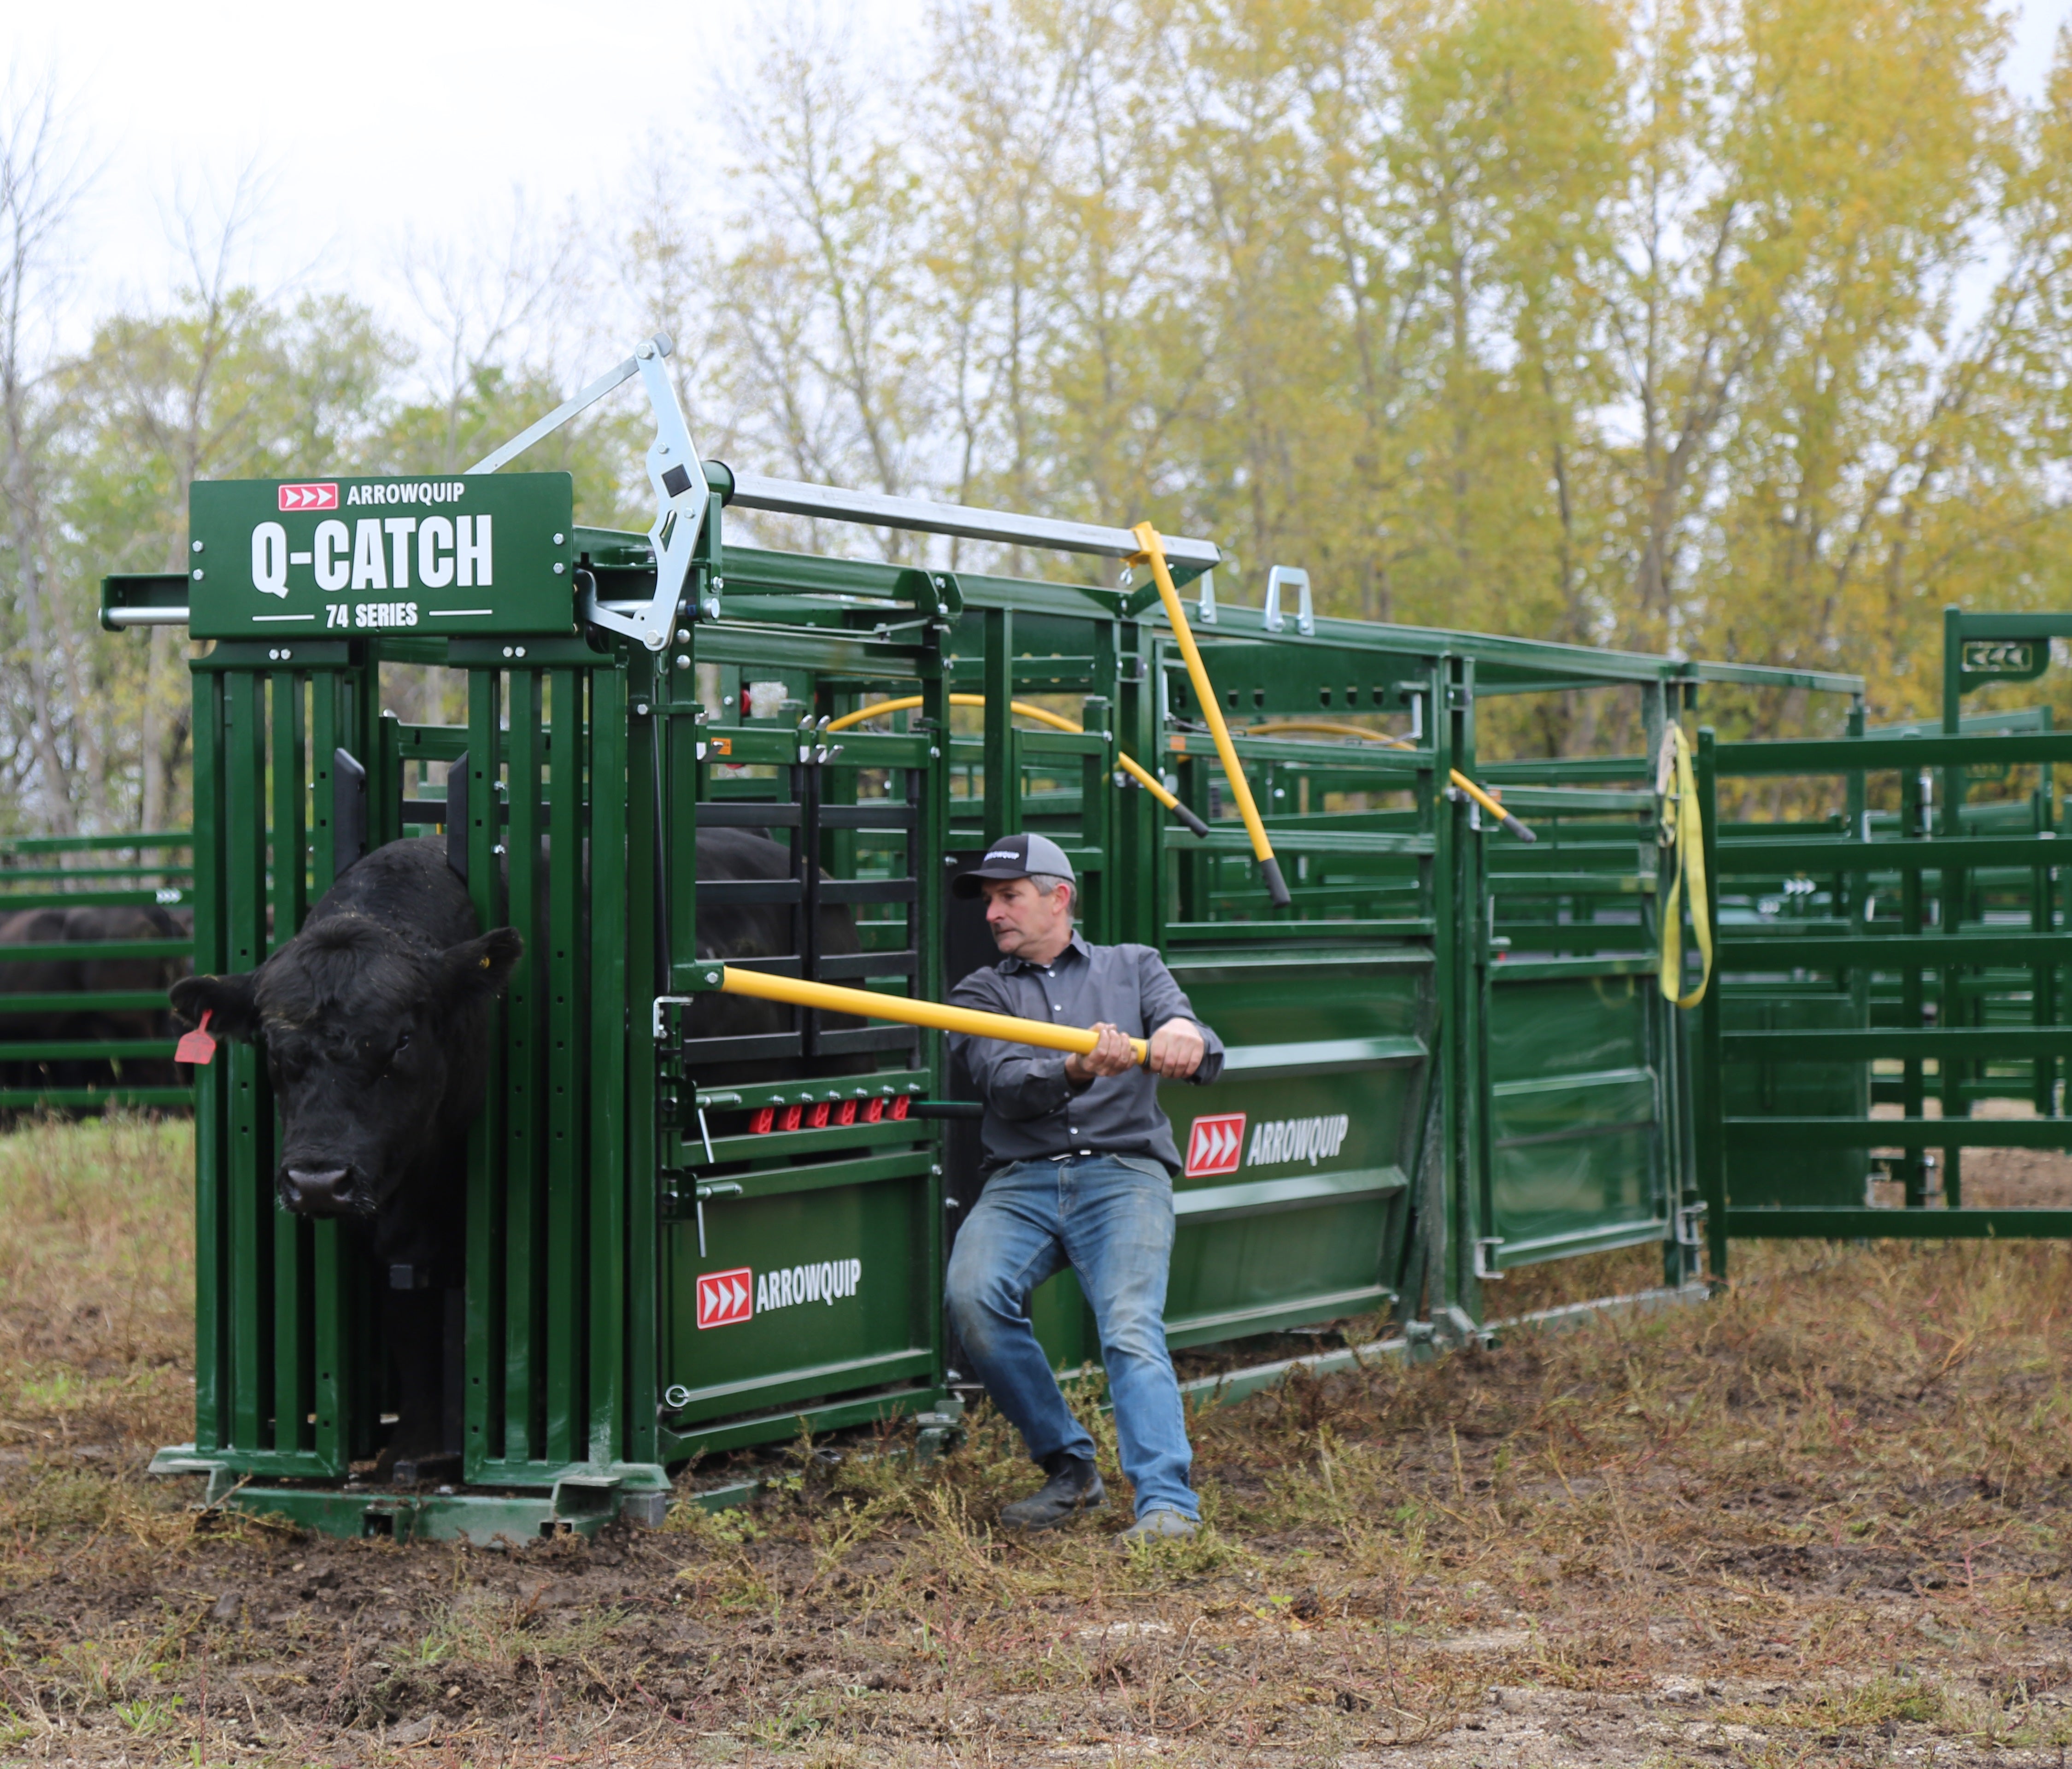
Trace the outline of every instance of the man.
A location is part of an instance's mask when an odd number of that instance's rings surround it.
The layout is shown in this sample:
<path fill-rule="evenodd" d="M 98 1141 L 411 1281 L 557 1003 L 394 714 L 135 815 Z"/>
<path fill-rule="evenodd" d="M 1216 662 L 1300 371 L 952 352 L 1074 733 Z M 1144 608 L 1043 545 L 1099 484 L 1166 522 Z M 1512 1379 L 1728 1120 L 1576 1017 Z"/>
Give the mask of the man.
<path fill-rule="evenodd" d="M 1037 1494 L 1003 1508 L 1001 1522 L 1024 1531 L 1048 1528 L 1105 1501 L 1092 1438 L 1071 1413 L 1026 1316 L 1031 1291 L 1069 1264 L 1096 1317 L 1113 1405 L 1121 1467 L 1135 1487 L 1136 1520 L 1120 1540 L 1191 1535 L 1199 1523 L 1182 1407 L 1161 1320 L 1175 1227 L 1170 1179 L 1182 1165 L 1155 1093 L 1159 1078 L 1213 1082 L 1223 1063 L 1221 1042 L 1194 1022 L 1190 1004 L 1155 950 L 1141 945 L 1092 947 L 1074 931 L 1076 879 L 1063 850 L 1042 834 L 1003 837 L 952 886 L 959 897 L 985 896 L 987 924 L 1003 959 L 958 983 L 950 998 L 957 1005 L 1097 1031 L 1099 1042 L 1087 1055 L 954 1035 L 951 1044 L 982 1096 L 985 1188 L 958 1233 L 947 1276 L 949 1313 L 975 1370 L 1049 1479 Z M 1130 1037 L 1149 1038 L 1148 1063 L 1137 1064 Z"/>

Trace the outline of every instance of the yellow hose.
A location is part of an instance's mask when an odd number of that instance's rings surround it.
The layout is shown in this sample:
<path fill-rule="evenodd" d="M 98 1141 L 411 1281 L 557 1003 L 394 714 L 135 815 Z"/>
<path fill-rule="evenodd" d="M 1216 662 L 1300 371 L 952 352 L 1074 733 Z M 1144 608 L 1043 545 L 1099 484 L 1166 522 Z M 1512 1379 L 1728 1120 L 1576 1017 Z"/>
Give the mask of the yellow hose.
<path fill-rule="evenodd" d="M 1272 902 L 1276 907 L 1287 907 L 1293 902 L 1235 749 L 1216 695 L 1171 578 L 1158 533 L 1151 523 L 1137 524 L 1133 531 L 1142 550 L 1136 559 L 1149 564 L 1170 623 L 1181 649 L 1194 689 L 1208 721 L 1226 778 L 1235 800 Z"/>
<path fill-rule="evenodd" d="M 1272 722 L 1249 728 L 1244 734 L 1258 736 L 1301 733 L 1359 738 L 1401 748 L 1415 747 L 1404 738 L 1335 721 L 1293 720 Z M 1486 792 L 1457 768 L 1449 770 L 1450 782 L 1476 802 L 1488 814 L 1516 836 L 1528 843 L 1536 841 L 1536 834 Z"/>
<path fill-rule="evenodd" d="M 1167 809 L 1178 817 L 1197 837 L 1208 834 L 1208 825 L 1164 787 L 1162 784 L 1127 753 L 1118 751 L 1117 763 Z M 923 697 L 912 696 L 872 703 L 831 720 L 826 730 L 831 734 L 844 730 L 872 718 L 923 706 Z M 1028 702 L 1015 700 L 1010 701 L 1010 711 L 1072 734 L 1083 734 L 1083 728 L 1061 715 Z M 982 710 L 986 703 L 984 695 L 954 693 L 948 697 L 952 706 Z"/>
<path fill-rule="evenodd" d="M 965 1035 L 1087 1055 L 1096 1047 L 1099 1035 L 1092 1030 L 1059 1026 L 1046 1022 L 723 965 L 719 968 L 719 987 L 724 993 L 802 1007 L 845 1013 Z M 1130 1039 L 1139 1065 L 1146 1061 L 1147 1040 Z"/>

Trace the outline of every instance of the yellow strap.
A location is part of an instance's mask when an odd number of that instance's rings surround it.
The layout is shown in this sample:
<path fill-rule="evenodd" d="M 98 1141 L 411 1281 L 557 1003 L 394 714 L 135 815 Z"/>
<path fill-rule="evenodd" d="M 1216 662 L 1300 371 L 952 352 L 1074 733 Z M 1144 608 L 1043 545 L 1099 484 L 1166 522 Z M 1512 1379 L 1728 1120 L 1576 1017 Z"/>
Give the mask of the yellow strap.
<path fill-rule="evenodd" d="M 924 703 L 922 696 L 912 696 L 868 704 L 830 721 L 827 729 L 830 735 L 876 717 L 921 707 Z M 1179 808 L 1179 801 L 1164 785 L 1125 752 L 1117 751 L 1117 764 L 1139 782 L 1163 806 L 1169 810 Z M 1083 734 L 1083 727 L 1059 714 L 1030 703 L 1016 700 L 1010 701 L 1010 711 L 1071 734 Z M 982 709 L 985 704 L 984 695 L 954 693 L 948 697 L 952 706 Z"/>
<path fill-rule="evenodd" d="M 1671 883 L 1663 907 L 1659 981 L 1662 994 L 1683 1009 L 1696 1006 L 1705 994 L 1712 967 L 1712 947 L 1703 846 L 1702 818 L 1688 742 L 1680 726 L 1671 726 L 1664 739 L 1673 759 L 1671 789 L 1665 796 L 1663 829 L 1666 837 L 1673 835 L 1675 860 Z M 1692 927 L 1701 956 L 1701 976 L 1696 987 L 1688 994 L 1679 994 L 1682 981 L 1681 911 L 1684 883 L 1688 878 Z"/>

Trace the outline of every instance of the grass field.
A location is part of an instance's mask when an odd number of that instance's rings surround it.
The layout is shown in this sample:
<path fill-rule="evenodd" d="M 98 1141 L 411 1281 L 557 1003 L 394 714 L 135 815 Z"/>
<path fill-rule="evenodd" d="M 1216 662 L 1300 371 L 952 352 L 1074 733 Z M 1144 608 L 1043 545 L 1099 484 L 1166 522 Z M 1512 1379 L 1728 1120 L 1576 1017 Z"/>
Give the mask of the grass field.
<path fill-rule="evenodd" d="M 190 1434 L 188 1142 L 183 1125 L 31 1126 L 0 1139 L 0 1763 L 1057 1764 L 2055 1763 L 2072 1738 L 2071 1260 L 2062 1245 L 1737 1248 L 1737 1288 L 1714 1303 L 1322 1382 L 1305 1380 L 1197 1420 L 1199 1481 L 1211 1527 L 1194 1543 L 1120 1554 L 1113 1512 L 1026 1545 L 993 1532 L 997 1505 L 1033 1483 L 998 1425 L 981 1417 L 963 1450 L 931 1470 L 858 1443 L 795 1448 L 762 1504 L 713 1518 L 679 1506 L 665 1530 L 498 1553 L 319 1541 L 198 1511 L 195 1485 L 143 1478 L 150 1449 Z M 1511 1278 L 1511 1308 L 1650 1281 L 1638 1254 Z"/>

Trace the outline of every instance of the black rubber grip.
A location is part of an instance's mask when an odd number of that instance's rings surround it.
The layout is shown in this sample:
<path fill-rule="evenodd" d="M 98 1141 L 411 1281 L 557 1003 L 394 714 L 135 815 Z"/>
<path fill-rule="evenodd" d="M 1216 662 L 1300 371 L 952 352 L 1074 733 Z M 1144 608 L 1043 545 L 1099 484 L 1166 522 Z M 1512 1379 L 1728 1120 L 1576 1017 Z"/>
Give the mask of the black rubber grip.
<path fill-rule="evenodd" d="M 977 1120 L 984 1117 L 985 1108 L 981 1103 L 955 1100 L 945 1101 L 914 1100 L 909 1107 L 909 1117 L 920 1119 Z"/>
<path fill-rule="evenodd" d="M 1290 907 L 1292 897 L 1283 877 L 1276 858 L 1270 857 L 1260 862 L 1262 874 L 1272 902 L 1276 907 Z"/>
<path fill-rule="evenodd" d="M 1502 819 L 1503 826 L 1519 839 L 1529 843 L 1537 841 L 1535 833 L 1513 815 L 1505 813 Z"/>
<path fill-rule="evenodd" d="M 1178 802 L 1171 808 L 1174 814 L 1197 837 L 1206 838 L 1211 832 L 1208 824 L 1185 804 Z"/>

